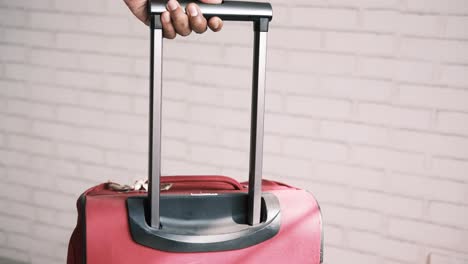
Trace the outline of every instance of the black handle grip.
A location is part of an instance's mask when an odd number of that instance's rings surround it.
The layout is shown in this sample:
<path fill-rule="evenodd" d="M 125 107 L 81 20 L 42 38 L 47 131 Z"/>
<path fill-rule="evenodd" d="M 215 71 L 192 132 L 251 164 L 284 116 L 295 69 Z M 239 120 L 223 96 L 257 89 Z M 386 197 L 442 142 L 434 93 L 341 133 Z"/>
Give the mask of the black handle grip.
<path fill-rule="evenodd" d="M 272 18 L 272 6 L 268 3 L 255 2 L 237 1 L 224 1 L 220 4 L 206 4 L 199 1 L 187 0 L 179 0 L 179 2 L 184 10 L 185 10 L 186 5 L 192 2 L 197 4 L 200 7 L 201 11 L 206 18 L 217 16 L 224 20 L 235 21 L 252 21 L 256 22 L 266 18 L 270 22 Z M 149 10 L 152 15 L 159 15 L 166 11 L 167 0 L 149 0 L 150 6 Z"/>

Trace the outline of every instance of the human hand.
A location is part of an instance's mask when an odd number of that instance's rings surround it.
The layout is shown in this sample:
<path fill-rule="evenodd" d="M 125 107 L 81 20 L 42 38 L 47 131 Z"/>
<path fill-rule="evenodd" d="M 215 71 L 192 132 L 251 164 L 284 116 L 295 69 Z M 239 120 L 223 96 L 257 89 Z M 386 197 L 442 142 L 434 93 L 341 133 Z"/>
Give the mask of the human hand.
<path fill-rule="evenodd" d="M 174 39 L 176 35 L 187 36 L 193 31 L 197 33 L 202 33 L 206 31 L 208 26 L 214 33 L 222 29 L 223 21 L 218 17 L 212 17 L 207 21 L 203 16 L 199 7 L 194 2 L 187 5 L 185 12 L 181 7 L 177 0 L 169 0 L 166 6 L 167 11 L 161 14 L 161 20 L 163 28 L 163 34 L 165 38 Z M 127 5 L 134 15 L 143 22 L 148 25 L 149 23 L 149 19 L 147 7 L 147 0 L 124 0 Z M 222 0 L 200 0 L 200 2 L 211 4 L 218 4 L 222 3 Z"/>

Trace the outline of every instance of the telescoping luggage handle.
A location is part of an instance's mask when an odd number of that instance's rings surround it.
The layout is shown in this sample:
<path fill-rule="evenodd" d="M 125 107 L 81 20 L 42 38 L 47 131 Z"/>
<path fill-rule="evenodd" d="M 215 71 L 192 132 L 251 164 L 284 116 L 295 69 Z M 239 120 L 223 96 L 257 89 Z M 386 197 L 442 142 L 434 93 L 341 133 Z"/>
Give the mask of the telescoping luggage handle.
<path fill-rule="evenodd" d="M 184 10 L 186 5 L 191 2 L 197 3 L 206 18 L 217 16 L 224 20 L 235 21 L 251 21 L 254 25 L 254 47 L 251 118 L 250 147 L 249 172 L 248 207 L 247 219 L 249 225 L 259 224 L 261 219 L 261 192 L 263 153 L 264 106 L 266 63 L 266 50 L 268 26 L 272 18 L 272 6 L 268 3 L 233 1 L 225 1 L 219 5 L 206 4 L 196 1 L 178 0 Z M 160 16 L 166 9 L 166 0 L 149 0 L 151 31 L 150 84 L 150 120 L 149 143 L 149 199 L 151 204 L 150 223 L 152 228 L 160 228 L 160 187 L 161 165 L 161 134 L 162 84 L 162 68 L 163 34 Z"/>

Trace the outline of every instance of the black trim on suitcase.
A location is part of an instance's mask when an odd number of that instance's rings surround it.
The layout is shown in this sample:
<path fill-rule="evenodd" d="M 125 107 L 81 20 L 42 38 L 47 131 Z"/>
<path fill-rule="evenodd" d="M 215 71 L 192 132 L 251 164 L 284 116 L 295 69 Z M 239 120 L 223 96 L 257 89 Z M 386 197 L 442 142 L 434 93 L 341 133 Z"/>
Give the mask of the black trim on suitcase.
<path fill-rule="evenodd" d="M 85 264 L 87 263 L 87 259 L 86 240 L 87 240 L 86 233 L 86 194 L 82 194 L 79 198 L 82 210 L 81 212 L 82 220 L 81 218 L 82 226 L 82 236 L 83 264 Z"/>
<path fill-rule="evenodd" d="M 272 193 L 264 193 L 262 199 L 262 222 L 254 226 L 249 225 L 245 208 L 248 201 L 248 193 L 231 193 L 229 194 L 199 194 L 190 196 L 184 195 L 167 195 L 161 196 L 161 225 L 159 229 L 149 226 L 149 205 L 146 197 L 132 197 L 127 199 L 127 204 L 130 229 L 133 240 L 142 245 L 155 249 L 171 252 L 207 252 L 233 250 L 245 248 L 258 244 L 273 237 L 280 231 L 280 205 L 278 199 Z"/>

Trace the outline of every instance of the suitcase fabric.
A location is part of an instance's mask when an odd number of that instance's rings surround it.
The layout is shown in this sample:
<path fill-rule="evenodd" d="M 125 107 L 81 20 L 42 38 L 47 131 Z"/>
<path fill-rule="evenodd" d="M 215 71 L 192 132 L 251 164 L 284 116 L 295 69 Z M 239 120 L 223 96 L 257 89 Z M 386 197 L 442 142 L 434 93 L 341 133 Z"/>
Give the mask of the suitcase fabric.
<path fill-rule="evenodd" d="M 272 17 L 271 5 L 266 3 L 233 1 L 225 1 L 219 5 L 198 4 L 206 17 L 218 16 L 223 20 L 250 21 L 254 22 L 254 53 L 249 178 L 249 182 L 239 183 L 231 178 L 223 176 L 160 176 L 162 77 L 162 57 L 162 28 L 159 15 L 165 10 L 165 0 L 148 0 L 151 24 L 150 102 L 148 191 L 114 191 L 108 183 L 92 187 L 81 195 L 77 202 L 78 221 L 69 243 L 67 263 L 71 264 L 188 263 L 260 263 L 264 261 L 271 263 L 323 263 L 323 235 L 320 207 L 312 195 L 306 191 L 274 181 L 262 180 L 263 131 L 266 55 L 266 40 L 269 22 Z M 188 4 L 189 0 L 179 0 L 182 6 Z"/>

